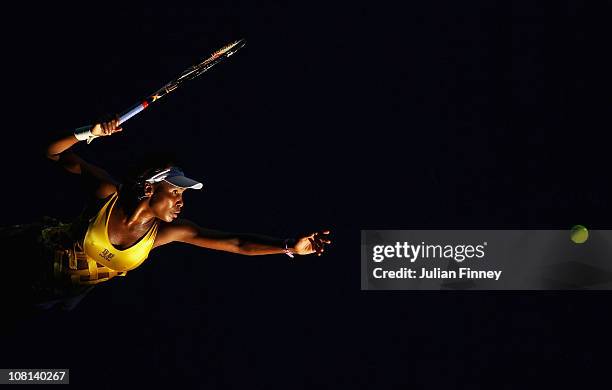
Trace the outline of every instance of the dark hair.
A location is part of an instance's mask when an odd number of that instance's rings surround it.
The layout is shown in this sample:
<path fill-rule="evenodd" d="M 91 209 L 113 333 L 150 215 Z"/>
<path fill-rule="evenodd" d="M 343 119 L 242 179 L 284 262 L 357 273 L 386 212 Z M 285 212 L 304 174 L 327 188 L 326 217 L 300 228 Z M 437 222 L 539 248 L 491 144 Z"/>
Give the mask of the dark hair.
<path fill-rule="evenodd" d="M 146 179 L 159 172 L 172 166 L 178 166 L 178 161 L 175 154 L 171 152 L 149 152 L 136 159 L 136 161 L 127 167 L 122 178 L 123 185 L 121 191 L 122 198 L 128 210 L 133 210 L 136 206 L 138 202 L 144 194 L 144 187 Z"/>

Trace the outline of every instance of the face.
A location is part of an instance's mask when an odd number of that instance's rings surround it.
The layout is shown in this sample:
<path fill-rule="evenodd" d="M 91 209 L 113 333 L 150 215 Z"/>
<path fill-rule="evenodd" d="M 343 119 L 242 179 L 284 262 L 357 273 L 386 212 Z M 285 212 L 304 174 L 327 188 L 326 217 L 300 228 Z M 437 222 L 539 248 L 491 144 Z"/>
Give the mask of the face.
<path fill-rule="evenodd" d="M 149 201 L 149 205 L 156 217 L 166 222 L 171 222 L 177 218 L 183 207 L 183 193 L 185 189 L 178 187 L 164 181 L 162 181 L 154 187 L 151 187 L 152 195 Z"/>

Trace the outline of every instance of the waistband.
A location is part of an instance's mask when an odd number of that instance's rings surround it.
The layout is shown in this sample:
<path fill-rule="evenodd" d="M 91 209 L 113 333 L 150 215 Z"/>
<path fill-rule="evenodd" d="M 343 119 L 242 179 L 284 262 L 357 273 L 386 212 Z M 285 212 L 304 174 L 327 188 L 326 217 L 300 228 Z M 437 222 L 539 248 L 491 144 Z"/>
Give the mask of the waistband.
<path fill-rule="evenodd" d="M 72 284 L 79 285 L 91 285 L 106 281 L 116 276 L 126 276 L 127 271 L 116 271 L 108 268 L 87 257 L 78 242 L 73 244 L 72 249 L 59 249 L 55 251 L 54 262 L 54 276 L 60 278 L 65 275 L 69 275 Z"/>

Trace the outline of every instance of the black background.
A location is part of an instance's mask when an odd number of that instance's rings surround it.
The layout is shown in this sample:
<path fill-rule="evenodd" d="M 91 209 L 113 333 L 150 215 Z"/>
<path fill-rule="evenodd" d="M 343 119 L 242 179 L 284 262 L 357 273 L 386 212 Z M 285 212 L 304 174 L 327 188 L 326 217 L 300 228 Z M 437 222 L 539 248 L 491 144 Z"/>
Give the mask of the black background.
<path fill-rule="evenodd" d="M 186 193 L 185 216 L 205 227 L 286 237 L 330 227 L 335 241 L 324 256 L 290 259 L 285 256 L 243 257 L 175 244 L 155 250 L 141 268 L 95 289 L 73 313 L 47 313 L 25 322 L 2 341 L 3 368 L 71 368 L 71 383 L 89 387 L 179 382 L 189 388 L 266 388 L 278 382 L 289 388 L 375 388 L 385 385 L 464 388 L 479 386 L 489 379 L 499 388 L 584 384 L 607 370 L 609 292 L 360 292 L 359 280 L 360 230 L 427 228 L 567 228 L 579 222 L 590 228 L 609 228 L 608 132 L 610 107 L 609 3 L 549 2 L 436 1 L 402 6 L 391 3 L 275 3 L 233 2 L 153 5 L 142 2 L 117 6 L 106 3 L 72 6 L 20 4 L 4 9 L 3 42 L 3 225 L 34 221 L 46 214 L 70 221 L 84 206 L 78 177 L 64 172 L 43 157 L 46 143 L 102 116 L 125 109 L 225 43 L 243 37 L 249 42 L 238 54 L 125 124 L 123 133 L 76 148 L 82 157 L 115 173 L 146 150 L 178 150 L 186 174 L 204 182 L 205 190 Z"/>

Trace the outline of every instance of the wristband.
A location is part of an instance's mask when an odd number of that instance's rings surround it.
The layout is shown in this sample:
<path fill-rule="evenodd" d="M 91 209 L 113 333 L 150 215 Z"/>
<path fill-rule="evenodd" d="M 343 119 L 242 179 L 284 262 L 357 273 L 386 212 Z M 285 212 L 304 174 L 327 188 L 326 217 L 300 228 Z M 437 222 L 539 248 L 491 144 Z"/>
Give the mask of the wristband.
<path fill-rule="evenodd" d="M 76 129 L 74 133 L 74 136 L 80 141 L 86 140 L 87 144 L 91 143 L 94 139 L 98 137 L 98 136 L 93 135 L 91 131 L 92 126 L 88 125 L 89 126 L 84 126 Z"/>
<path fill-rule="evenodd" d="M 284 248 L 283 250 L 286 255 L 292 258 L 294 258 L 294 251 L 288 247 L 288 242 L 289 244 L 290 239 L 285 239 L 284 242 Z"/>

